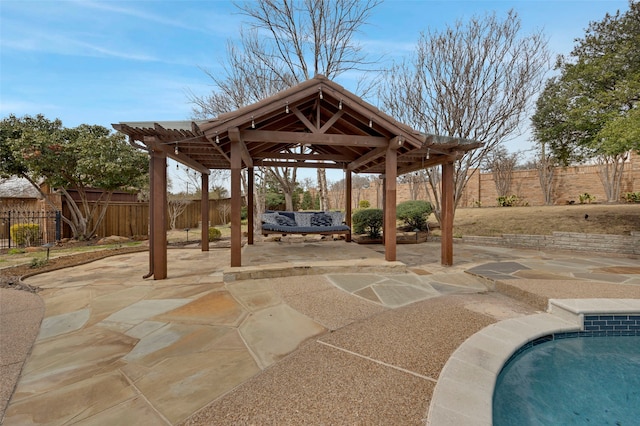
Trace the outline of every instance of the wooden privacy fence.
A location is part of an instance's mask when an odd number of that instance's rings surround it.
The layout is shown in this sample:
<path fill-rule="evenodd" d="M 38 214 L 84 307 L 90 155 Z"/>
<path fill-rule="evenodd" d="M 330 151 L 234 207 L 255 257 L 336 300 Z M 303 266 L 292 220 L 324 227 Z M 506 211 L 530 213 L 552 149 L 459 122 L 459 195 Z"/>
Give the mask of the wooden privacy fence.
<path fill-rule="evenodd" d="M 115 235 L 127 237 L 148 236 L 149 220 L 149 204 L 145 202 L 110 202 L 106 214 L 96 233 L 97 237 L 103 237 Z M 176 219 L 176 229 L 199 228 L 201 219 L 201 199 L 192 201 Z M 209 225 L 214 226 L 229 223 L 230 199 L 220 199 L 218 200 L 209 200 Z M 63 237 L 70 238 L 72 234 L 69 226 L 64 223 L 63 232 Z M 64 217 L 70 217 L 69 207 L 64 202 L 63 207 L 63 213 Z M 167 229 L 171 228 L 168 213 L 167 212 Z"/>

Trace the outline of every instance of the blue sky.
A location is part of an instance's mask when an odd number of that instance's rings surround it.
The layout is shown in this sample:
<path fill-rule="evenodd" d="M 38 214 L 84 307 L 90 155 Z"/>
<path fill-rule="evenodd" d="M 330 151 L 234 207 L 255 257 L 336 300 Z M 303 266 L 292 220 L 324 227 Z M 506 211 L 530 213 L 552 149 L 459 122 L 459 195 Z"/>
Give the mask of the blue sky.
<path fill-rule="evenodd" d="M 85 123 L 107 126 L 122 121 L 147 121 L 180 120 L 192 118 L 187 94 L 204 95 L 212 90 L 211 81 L 202 70 L 221 71 L 220 63 L 225 57 L 225 42 L 236 37 L 243 18 L 229 1 L 170 1 L 150 0 L 128 1 L 64 1 L 0 0 L 0 117 L 41 113 L 50 119 L 59 118 L 67 128 Z M 459 19 L 466 20 L 472 16 L 495 12 L 502 17 L 511 7 L 518 12 L 523 24 L 523 34 L 543 29 L 553 54 L 569 54 L 575 38 L 582 37 L 590 21 L 601 20 L 605 14 L 628 9 L 628 1 L 606 0 L 591 1 L 549 0 L 473 1 L 388 0 L 375 9 L 369 22 L 357 39 L 373 54 L 384 53 L 387 61 L 398 59 L 411 52 L 421 32 L 429 28 L 438 29 Z M 522 137 L 511 149 L 527 149 L 527 143 Z M 349 81 L 337 81 L 353 91 Z"/>

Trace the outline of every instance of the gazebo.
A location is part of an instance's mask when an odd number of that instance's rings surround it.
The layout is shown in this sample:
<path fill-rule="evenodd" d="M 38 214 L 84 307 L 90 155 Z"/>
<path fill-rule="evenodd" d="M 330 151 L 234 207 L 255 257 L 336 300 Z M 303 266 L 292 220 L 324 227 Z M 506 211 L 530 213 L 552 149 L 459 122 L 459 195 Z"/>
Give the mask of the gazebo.
<path fill-rule="evenodd" d="M 256 103 L 205 121 L 145 122 L 122 122 L 112 127 L 127 135 L 133 145 L 147 150 L 150 154 L 151 197 L 150 206 L 150 274 L 156 279 L 167 278 L 166 210 L 167 198 L 167 158 L 171 158 L 201 173 L 202 185 L 202 224 L 208 223 L 208 177 L 211 169 L 229 169 L 231 173 L 231 267 L 241 266 L 241 210 L 242 204 L 241 171 L 247 169 L 248 244 L 253 244 L 253 200 L 254 168 L 258 166 L 277 166 L 337 169 L 344 170 L 346 189 L 346 222 L 351 225 L 351 181 L 353 173 L 380 174 L 383 179 L 384 241 L 386 261 L 396 261 L 396 179 L 399 175 L 437 165 L 442 165 L 441 240 L 441 263 L 448 266 L 453 264 L 454 162 L 466 152 L 481 146 L 479 142 L 457 138 L 423 134 L 396 120 L 324 76 L 320 75 Z M 207 226 L 202 226 L 202 251 L 208 250 Z"/>

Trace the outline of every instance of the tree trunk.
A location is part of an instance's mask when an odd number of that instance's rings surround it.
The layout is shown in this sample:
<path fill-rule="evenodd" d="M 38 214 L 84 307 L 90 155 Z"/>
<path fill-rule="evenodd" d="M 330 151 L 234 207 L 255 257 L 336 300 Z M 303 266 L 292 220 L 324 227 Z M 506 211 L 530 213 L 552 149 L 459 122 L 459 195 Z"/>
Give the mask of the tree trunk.
<path fill-rule="evenodd" d="M 328 191 L 326 175 L 326 170 L 318 168 L 317 171 L 318 184 L 320 200 L 320 209 L 323 211 L 327 211 L 330 209 L 328 195 Z"/>
<path fill-rule="evenodd" d="M 611 203 L 618 202 L 620 198 L 620 192 L 622 176 L 624 170 L 625 162 L 628 157 L 628 152 L 620 155 L 603 156 L 598 158 L 598 162 L 600 163 L 599 175 L 604 188 L 605 193 L 607 197 L 607 202 Z"/>

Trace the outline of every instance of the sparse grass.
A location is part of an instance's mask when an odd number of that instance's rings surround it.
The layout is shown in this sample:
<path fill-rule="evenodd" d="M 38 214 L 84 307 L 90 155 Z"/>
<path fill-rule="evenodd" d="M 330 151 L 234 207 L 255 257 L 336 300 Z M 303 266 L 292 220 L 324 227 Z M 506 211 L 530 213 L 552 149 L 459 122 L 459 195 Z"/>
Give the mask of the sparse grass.
<path fill-rule="evenodd" d="M 454 222 L 454 234 L 461 236 L 499 236 L 503 234 L 516 234 L 549 235 L 555 232 L 568 232 L 627 235 L 632 231 L 640 232 L 640 204 L 585 204 L 583 205 L 516 207 L 465 208 L 456 210 Z M 435 228 L 433 234 L 438 235 L 440 230 Z M 430 219 L 432 224 L 434 220 L 432 215 Z"/>
<path fill-rule="evenodd" d="M 16 265 L 27 264 L 31 264 L 37 267 L 46 262 L 46 249 L 42 248 L 38 248 L 38 250 L 29 252 L 23 249 L 11 249 L 4 253 L 0 254 L 0 264 L 2 264 L 2 268 Z M 125 247 L 133 247 L 141 245 L 141 242 L 137 241 L 133 242 L 104 245 L 85 245 L 71 246 L 63 248 L 57 248 L 50 250 L 50 258 L 53 258 L 77 254 L 107 250 L 112 250 Z"/>

